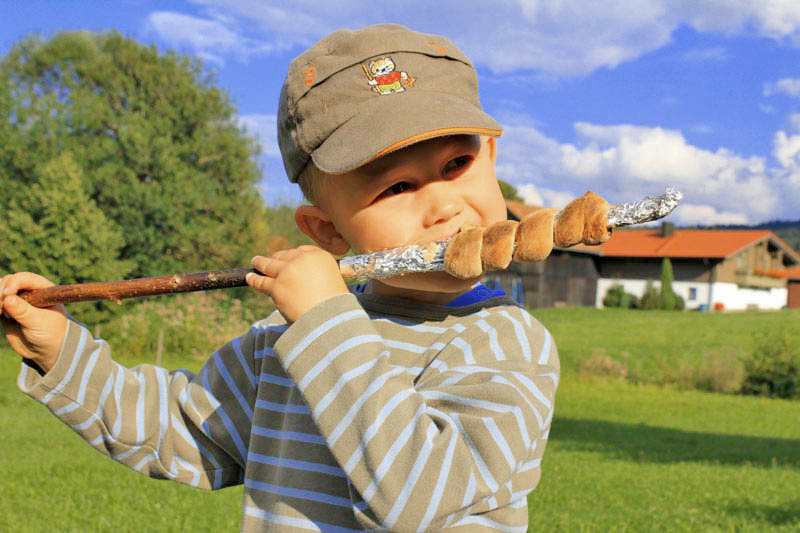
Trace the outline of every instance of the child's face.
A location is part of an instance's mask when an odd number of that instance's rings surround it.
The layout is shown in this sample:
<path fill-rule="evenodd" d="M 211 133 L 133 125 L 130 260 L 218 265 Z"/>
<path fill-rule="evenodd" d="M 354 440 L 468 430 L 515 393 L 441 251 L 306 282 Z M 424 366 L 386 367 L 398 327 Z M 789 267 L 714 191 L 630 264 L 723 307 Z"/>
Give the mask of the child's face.
<path fill-rule="evenodd" d="M 452 237 L 465 225 L 486 226 L 506 218 L 506 207 L 495 174 L 496 140 L 468 135 L 457 135 L 438 138 L 418 143 L 389 154 L 346 174 L 321 177 L 318 206 L 329 218 L 336 230 L 357 253 L 365 253 L 412 244 L 423 244 Z M 379 285 L 404 289 L 451 293 L 466 290 L 477 280 L 458 280 L 442 272 L 406 276 L 382 280 Z"/>

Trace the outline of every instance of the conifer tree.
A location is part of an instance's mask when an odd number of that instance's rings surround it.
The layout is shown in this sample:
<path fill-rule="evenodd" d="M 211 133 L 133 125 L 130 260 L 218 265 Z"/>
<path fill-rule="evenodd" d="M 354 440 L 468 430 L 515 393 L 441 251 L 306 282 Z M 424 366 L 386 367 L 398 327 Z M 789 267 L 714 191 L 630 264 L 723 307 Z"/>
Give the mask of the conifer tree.
<path fill-rule="evenodd" d="M 672 310 L 676 309 L 676 296 L 672 288 L 673 276 L 673 271 L 670 259 L 666 257 L 664 257 L 662 263 L 660 297 L 661 303 L 661 308 L 668 310 Z"/>

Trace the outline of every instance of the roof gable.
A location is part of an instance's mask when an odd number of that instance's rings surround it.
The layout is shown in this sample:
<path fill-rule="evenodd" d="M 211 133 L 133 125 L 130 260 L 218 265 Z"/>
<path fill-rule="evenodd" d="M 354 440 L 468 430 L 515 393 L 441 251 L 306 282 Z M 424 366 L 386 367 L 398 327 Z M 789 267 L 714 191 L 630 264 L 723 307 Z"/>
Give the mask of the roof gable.
<path fill-rule="evenodd" d="M 662 238 L 660 229 L 638 229 L 636 230 L 619 230 L 613 233 L 612 238 L 599 246 L 601 255 L 609 257 L 658 257 L 681 258 L 702 258 L 725 259 L 764 240 L 770 240 L 777 246 L 781 248 L 797 262 L 800 263 L 800 256 L 770 230 L 731 230 L 709 229 L 677 229 Z"/>

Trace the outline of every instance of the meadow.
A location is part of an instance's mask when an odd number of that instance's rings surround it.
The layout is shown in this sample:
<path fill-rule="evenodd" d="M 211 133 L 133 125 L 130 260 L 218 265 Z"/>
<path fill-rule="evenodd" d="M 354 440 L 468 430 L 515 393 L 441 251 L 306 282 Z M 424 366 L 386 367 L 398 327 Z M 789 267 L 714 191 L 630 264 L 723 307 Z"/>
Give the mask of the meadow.
<path fill-rule="evenodd" d="M 795 531 L 800 529 L 800 402 L 695 390 L 691 382 L 677 378 L 703 366 L 710 359 L 736 361 L 753 350 L 753 338 L 760 333 L 800 328 L 799 312 L 720 314 L 643 312 L 630 310 L 544 309 L 532 313 L 555 334 L 564 370 L 540 486 L 530 497 L 530 531 Z M 148 479 L 100 456 L 45 410 L 18 391 L 14 383 L 19 361 L 7 350 L 0 350 L 0 471 L 0 530 L 5 531 L 233 531 L 238 530 L 242 491 L 237 486 L 211 494 L 168 482 Z M 199 368 L 199 357 L 165 354 L 164 365 Z M 605 362 L 593 366 L 586 361 Z"/>

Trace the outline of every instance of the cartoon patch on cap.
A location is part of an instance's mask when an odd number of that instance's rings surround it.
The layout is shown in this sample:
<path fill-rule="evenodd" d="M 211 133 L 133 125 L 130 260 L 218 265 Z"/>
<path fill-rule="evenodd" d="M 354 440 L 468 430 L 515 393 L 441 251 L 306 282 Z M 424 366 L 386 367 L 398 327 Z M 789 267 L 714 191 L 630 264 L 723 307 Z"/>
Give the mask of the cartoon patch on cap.
<path fill-rule="evenodd" d="M 407 88 L 411 88 L 416 80 L 416 78 L 409 76 L 407 72 L 396 70 L 396 65 L 390 56 L 385 56 L 380 58 L 368 61 L 368 65 L 362 65 L 364 72 L 368 79 L 368 83 L 375 92 L 381 95 L 404 92 Z"/>

